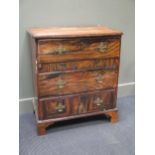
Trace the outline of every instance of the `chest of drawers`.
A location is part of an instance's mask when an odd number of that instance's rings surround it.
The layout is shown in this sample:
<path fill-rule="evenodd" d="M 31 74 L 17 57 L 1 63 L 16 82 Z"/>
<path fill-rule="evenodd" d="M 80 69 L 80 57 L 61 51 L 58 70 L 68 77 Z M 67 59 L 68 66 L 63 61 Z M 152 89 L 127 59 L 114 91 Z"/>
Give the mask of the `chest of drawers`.
<path fill-rule="evenodd" d="M 36 115 L 38 135 L 44 135 L 47 127 L 55 122 L 60 121 L 103 114 L 111 118 L 111 122 L 117 122 L 118 112 L 116 107 L 117 93 L 118 77 L 119 73 L 120 51 L 121 37 L 122 33 L 102 26 L 97 26 L 95 27 L 75 27 L 45 28 L 33 28 L 29 30 L 32 46 L 33 80 L 34 78 L 35 97 L 34 110 Z"/>

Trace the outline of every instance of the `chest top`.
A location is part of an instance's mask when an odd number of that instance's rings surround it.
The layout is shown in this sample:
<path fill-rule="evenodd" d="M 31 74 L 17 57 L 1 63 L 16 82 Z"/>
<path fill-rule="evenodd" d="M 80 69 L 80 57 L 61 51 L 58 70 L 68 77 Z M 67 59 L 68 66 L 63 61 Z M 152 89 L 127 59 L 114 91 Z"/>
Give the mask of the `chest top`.
<path fill-rule="evenodd" d="M 35 38 L 54 38 L 71 37 L 79 37 L 84 36 L 88 37 L 95 36 L 105 36 L 118 35 L 122 35 L 122 32 L 112 29 L 102 26 L 95 26 L 93 27 L 60 27 L 44 28 L 33 28 L 29 30 L 30 35 Z"/>

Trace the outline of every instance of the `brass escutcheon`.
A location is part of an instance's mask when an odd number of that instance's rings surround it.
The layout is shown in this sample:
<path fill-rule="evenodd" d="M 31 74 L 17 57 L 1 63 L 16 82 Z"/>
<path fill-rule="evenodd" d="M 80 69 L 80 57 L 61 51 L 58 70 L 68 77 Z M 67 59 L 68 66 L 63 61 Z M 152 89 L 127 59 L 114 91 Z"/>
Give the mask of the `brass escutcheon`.
<path fill-rule="evenodd" d="M 101 98 L 97 97 L 97 98 L 94 102 L 97 106 L 101 106 L 103 104 L 103 100 Z"/>
<path fill-rule="evenodd" d="M 96 79 L 98 83 L 102 83 L 104 78 L 102 74 L 99 74 L 96 78 Z"/>
<path fill-rule="evenodd" d="M 57 87 L 61 89 L 62 87 L 63 89 L 66 83 L 64 80 L 60 79 L 59 79 L 56 84 L 57 84 Z"/>
<path fill-rule="evenodd" d="M 57 111 L 59 112 L 63 112 L 66 107 L 65 108 L 65 104 L 64 106 L 61 102 L 58 102 L 58 104 L 56 108 Z"/>
<path fill-rule="evenodd" d="M 97 49 L 98 48 L 100 52 L 106 52 L 106 51 L 108 47 L 107 43 L 106 42 L 102 42 L 98 45 Z"/>

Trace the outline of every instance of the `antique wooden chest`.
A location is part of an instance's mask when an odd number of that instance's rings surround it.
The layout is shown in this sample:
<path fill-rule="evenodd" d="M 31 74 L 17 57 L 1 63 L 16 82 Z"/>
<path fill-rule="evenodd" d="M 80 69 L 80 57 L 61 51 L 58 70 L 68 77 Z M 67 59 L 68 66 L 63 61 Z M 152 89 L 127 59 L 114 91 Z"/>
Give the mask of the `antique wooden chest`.
<path fill-rule="evenodd" d="M 118 118 L 118 111 L 116 107 L 117 95 L 118 77 L 119 73 L 120 53 L 121 38 L 122 32 L 110 29 L 103 26 L 97 26 L 95 27 L 81 27 L 37 28 L 33 28 L 29 30 L 32 46 L 33 75 L 35 92 L 35 98 L 34 109 L 37 121 L 37 125 L 38 135 L 41 135 L 45 134 L 46 128 L 54 122 L 77 118 L 103 114 L 111 118 L 111 122 L 116 122 Z"/>

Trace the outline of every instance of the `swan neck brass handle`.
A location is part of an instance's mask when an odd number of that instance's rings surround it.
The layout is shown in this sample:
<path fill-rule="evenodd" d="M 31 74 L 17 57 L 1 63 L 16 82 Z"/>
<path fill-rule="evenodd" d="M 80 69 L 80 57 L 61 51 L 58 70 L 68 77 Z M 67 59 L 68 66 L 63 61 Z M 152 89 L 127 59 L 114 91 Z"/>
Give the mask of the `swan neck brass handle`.
<path fill-rule="evenodd" d="M 66 83 L 64 80 L 60 79 L 59 79 L 56 84 L 59 89 L 64 88 L 64 87 Z"/>
<path fill-rule="evenodd" d="M 101 106 L 103 103 L 103 99 L 102 99 L 99 97 L 98 96 L 94 102 L 97 106 Z"/>
<path fill-rule="evenodd" d="M 108 47 L 107 43 L 106 42 L 102 42 L 98 45 L 97 49 L 98 48 L 100 53 L 101 51 L 103 53 L 104 51 L 105 53 Z"/>
<path fill-rule="evenodd" d="M 65 109 L 66 108 L 65 105 L 62 104 L 64 103 L 58 102 L 58 104 L 56 108 L 57 112 L 63 112 Z"/>
<path fill-rule="evenodd" d="M 96 79 L 98 83 L 102 83 L 104 78 L 102 74 L 99 74 L 96 78 Z"/>

